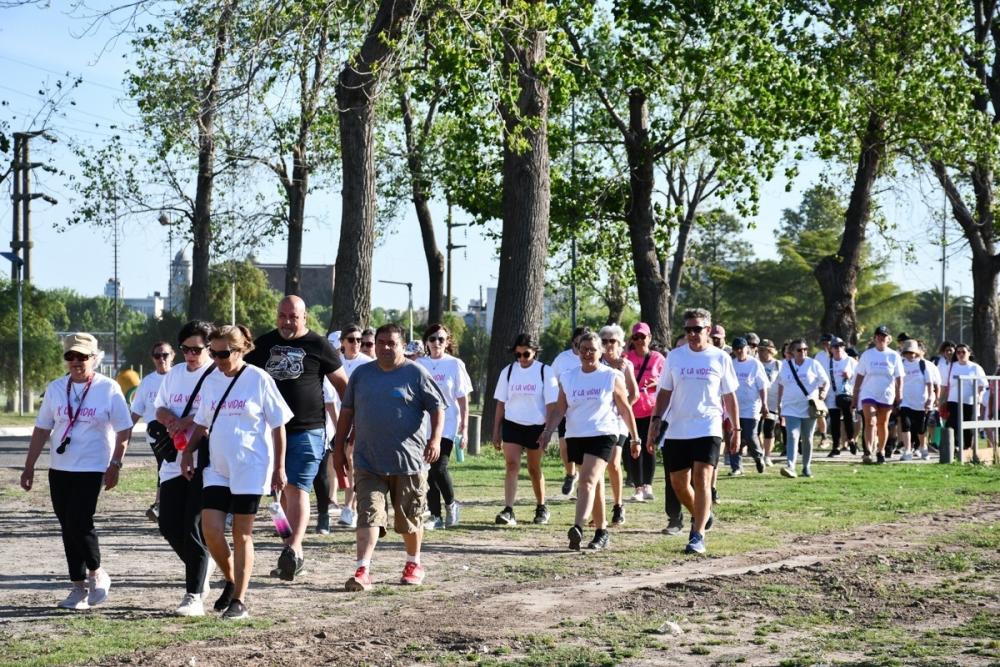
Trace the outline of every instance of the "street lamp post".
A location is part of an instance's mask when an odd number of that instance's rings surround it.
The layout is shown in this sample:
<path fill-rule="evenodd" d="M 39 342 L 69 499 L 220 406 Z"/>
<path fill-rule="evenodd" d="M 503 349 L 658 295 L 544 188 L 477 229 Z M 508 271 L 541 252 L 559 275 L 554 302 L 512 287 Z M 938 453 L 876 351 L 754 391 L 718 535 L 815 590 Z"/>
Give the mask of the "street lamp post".
<path fill-rule="evenodd" d="M 413 282 L 407 282 L 387 280 L 378 280 L 382 283 L 400 285 L 406 286 L 408 290 L 409 329 L 409 340 L 413 342 L 413 303 L 412 292 Z"/>
<path fill-rule="evenodd" d="M 19 416 L 24 414 L 24 364 L 23 341 L 23 290 L 22 269 L 24 262 L 15 252 L 4 252 L 0 254 L 12 263 L 16 278 L 17 294 L 18 334 L 18 373 L 17 408 Z"/>

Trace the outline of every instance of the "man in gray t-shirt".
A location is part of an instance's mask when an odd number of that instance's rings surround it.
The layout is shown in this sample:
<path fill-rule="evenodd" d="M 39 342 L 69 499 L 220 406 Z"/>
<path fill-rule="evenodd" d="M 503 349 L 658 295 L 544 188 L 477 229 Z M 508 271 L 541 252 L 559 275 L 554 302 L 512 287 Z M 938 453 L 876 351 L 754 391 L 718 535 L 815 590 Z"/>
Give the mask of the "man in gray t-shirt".
<path fill-rule="evenodd" d="M 360 366 L 353 373 L 344 396 L 334 444 L 334 468 L 340 474 L 348 474 L 344 446 L 348 432 L 354 431 L 354 481 L 357 500 L 357 570 L 344 586 L 347 590 L 362 591 L 371 589 L 371 560 L 378 538 L 385 534 L 388 519 L 386 497 L 390 498 L 394 509 L 394 528 L 403 538 L 408 558 L 401 579 L 402 584 L 420 585 L 425 573 L 420 563 L 420 548 L 423 534 L 422 515 L 426 506 L 427 466 L 439 457 L 446 399 L 426 369 L 405 359 L 402 327 L 389 323 L 376 330 L 375 345 L 376 362 Z M 424 437 L 424 413 L 430 416 L 431 433 L 429 438 Z"/>

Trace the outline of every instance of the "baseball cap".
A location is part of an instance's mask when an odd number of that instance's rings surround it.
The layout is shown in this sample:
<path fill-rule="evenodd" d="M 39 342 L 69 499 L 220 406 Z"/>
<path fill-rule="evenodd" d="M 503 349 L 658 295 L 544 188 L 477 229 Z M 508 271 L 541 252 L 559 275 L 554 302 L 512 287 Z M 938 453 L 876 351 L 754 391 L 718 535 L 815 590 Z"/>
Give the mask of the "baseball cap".
<path fill-rule="evenodd" d="M 753 332 L 748 332 L 743 336 L 747 341 L 748 345 L 759 345 L 761 340 L 757 334 Z"/>
<path fill-rule="evenodd" d="M 845 346 L 845 341 L 839 337 L 833 336 L 830 341 L 831 347 L 841 347 Z"/>
<path fill-rule="evenodd" d="M 640 333 L 645 334 L 648 338 L 651 334 L 651 330 L 648 324 L 644 322 L 638 322 L 633 326 L 631 332 L 633 336 Z"/>
<path fill-rule="evenodd" d="M 887 326 L 883 325 L 879 325 L 874 331 L 874 335 L 879 335 L 890 336 L 890 332 Z"/>
<path fill-rule="evenodd" d="M 776 351 L 776 347 L 772 340 L 768 339 L 761 339 L 759 346 L 761 348 L 766 348 L 772 351 Z"/>
<path fill-rule="evenodd" d="M 713 325 L 710 332 L 710 337 L 714 338 L 717 337 L 721 338 L 725 338 L 726 332 L 724 328 L 720 325 Z"/>
<path fill-rule="evenodd" d="M 731 341 L 731 346 L 734 350 L 742 348 L 747 347 L 748 343 L 747 339 L 743 337 L 737 337 Z"/>
<path fill-rule="evenodd" d="M 819 342 L 822 343 L 827 342 L 831 342 L 834 337 L 833 334 L 827 333 L 820 335 Z"/>
<path fill-rule="evenodd" d="M 98 352 L 98 344 L 97 340 L 93 335 L 83 332 L 77 332 L 69 335 L 63 340 L 64 352 L 77 352 L 89 356 L 95 356 Z"/>

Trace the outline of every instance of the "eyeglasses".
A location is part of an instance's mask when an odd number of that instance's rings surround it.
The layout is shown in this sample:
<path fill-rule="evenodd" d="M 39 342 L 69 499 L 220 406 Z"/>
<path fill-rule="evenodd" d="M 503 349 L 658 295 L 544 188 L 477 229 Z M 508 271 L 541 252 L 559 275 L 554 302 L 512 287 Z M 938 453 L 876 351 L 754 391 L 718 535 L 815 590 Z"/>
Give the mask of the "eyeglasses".
<path fill-rule="evenodd" d="M 602 339 L 602 345 L 607 346 L 616 344 L 618 341 L 615 339 Z"/>
<path fill-rule="evenodd" d="M 701 326 L 685 326 L 684 329 L 685 333 L 689 335 L 692 334 L 699 334 L 707 327 Z"/>
<path fill-rule="evenodd" d="M 172 352 L 163 352 L 159 353 L 154 353 L 151 355 L 154 359 L 163 360 L 169 359 L 172 355 Z"/>
<path fill-rule="evenodd" d="M 66 352 L 63 356 L 64 360 L 68 362 L 74 361 L 81 362 L 85 361 L 91 358 L 94 355 L 85 355 L 81 353 L 75 352 Z"/>
<path fill-rule="evenodd" d="M 366 348 L 370 347 L 374 347 L 374 341 L 362 341 L 361 343 L 361 347 Z"/>
<path fill-rule="evenodd" d="M 346 337 L 341 340 L 348 343 L 357 344 L 361 342 L 361 338 L 359 337 Z"/>
<path fill-rule="evenodd" d="M 636 341 L 640 340 L 644 340 L 647 338 L 646 334 L 638 333 L 631 336 L 631 340 Z"/>
<path fill-rule="evenodd" d="M 431 336 L 426 339 L 427 342 L 432 343 L 444 343 L 447 341 L 447 337 L 443 336 Z"/>
<path fill-rule="evenodd" d="M 514 356 L 518 359 L 527 359 L 532 358 L 533 352 L 529 351 L 524 352 L 514 352 Z"/>
<path fill-rule="evenodd" d="M 181 350 L 183 354 L 187 354 L 200 355 L 205 348 L 206 347 L 200 346 L 190 346 L 181 345 Z"/>
<path fill-rule="evenodd" d="M 956 351 L 955 349 L 955 354 L 968 354 L 969 352 L 969 350 L 965 349 L 957 349 Z"/>
<path fill-rule="evenodd" d="M 807 348 L 803 347 L 798 347 L 793 350 L 793 352 L 797 353 L 801 352 L 803 353 L 807 351 Z"/>
<path fill-rule="evenodd" d="M 209 353 L 212 358 L 219 359 L 228 359 L 233 351 L 228 349 L 219 351 L 215 350 L 209 349 Z"/>

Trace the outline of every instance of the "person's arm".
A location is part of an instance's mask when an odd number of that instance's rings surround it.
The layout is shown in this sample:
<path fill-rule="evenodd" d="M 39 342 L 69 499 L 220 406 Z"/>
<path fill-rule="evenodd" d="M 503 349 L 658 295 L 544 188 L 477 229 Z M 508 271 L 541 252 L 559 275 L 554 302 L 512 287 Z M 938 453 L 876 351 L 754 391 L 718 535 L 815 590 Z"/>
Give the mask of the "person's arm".
<path fill-rule="evenodd" d="M 647 451 L 651 453 L 654 451 L 653 443 L 657 440 L 660 434 L 662 416 L 669 405 L 672 394 L 672 390 L 665 389 L 661 387 L 658 391 L 656 397 L 653 411 L 651 415 L 650 423 L 647 434 Z"/>
<path fill-rule="evenodd" d="M 117 485 L 119 478 L 119 474 L 124 456 L 131 438 L 132 428 L 127 428 L 116 432 L 116 442 L 111 461 L 106 470 L 104 476 L 105 491 L 113 488 Z"/>
<path fill-rule="evenodd" d="M 769 415 L 769 411 L 767 405 L 767 388 L 761 388 L 759 392 L 759 396 L 761 403 L 761 410 L 760 414 L 762 419 L 766 419 Z"/>
<path fill-rule="evenodd" d="M 629 405 L 633 405 L 638 399 L 638 385 L 634 376 L 634 370 L 631 366 L 631 363 L 626 360 L 624 361 L 628 366 L 623 374 L 624 376 L 624 386 L 627 393 L 627 398 Z"/>
<path fill-rule="evenodd" d="M 339 419 L 336 403 L 331 402 L 324 404 L 324 408 L 331 419 L 331 424 L 332 422 L 335 426 L 338 422 L 338 417 Z"/>
<path fill-rule="evenodd" d="M 51 429 L 44 429 L 35 425 L 33 430 L 31 439 L 25 461 L 24 469 L 21 474 L 20 483 L 21 487 L 26 491 L 30 491 L 33 486 L 34 472 L 35 465 L 45 444 L 49 438 L 51 433 Z"/>
<path fill-rule="evenodd" d="M 634 415 L 632 411 L 626 381 L 624 377 L 616 377 L 613 398 L 618 408 L 620 417 L 624 420 L 629 431 L 631 442 L 630 448 L 632 458 L 635 459 L 639 457 L 641 444 Z"/>
<path fill-rule="evenodd" d="M 554 404 L 550 404 L 552 409 L 547 408 L 547 414 L 545 426 L 537 441 L 542 448 L 547 447 L 548 442 L 551 438 L 552 434 L 565 414 L 567 407 L 567 402 L 564 390 L 560 386 L 558 399 Z"/>
<path fill-rule="evenodd" d="M 902 395 L 903 381 L 903 377 L 898 375 L 895 379 L 895 392 L 894 407 L 898 408 L 901 402 Z"/>
<path fill-rule="evenodd" d="M 740 427 L 738 402 L 734 391 L 723 396 L 723 402 L 733 424 L 732 432 L 733 436 L 731 439 L 729 449 L 730 454 L 733 454 L 740 450 L 741 437 L 740 433 L 742 429 Z"/>
<path fill-rule="evenodd" d="M 186 479 L 191 480 L 194 476 L 196 469 L 194 462 L 194 454 L 202 444 L 207 432 L 207 427 L 196 424 L 193 432 L 184 450 L 181 454 L 180 465 L 181 473 Z"/>
<path fill-rule="evenodd" d="M 342 406 L 337 423 L 334 442 L 333 461 L 334 470 L 341 478 L 346 478 L 348 474 L 348 468 L 345 447 L 346 449 L 347 435 L 351 430 L 353 423 L 354 409 Z"/>
<path fill-rule="evenodd" d="M 858 373 L 856 376 L 852 398 L 851 407 L 852 410 L 856 410 L 859 403 L 859 399 L 865 375 Z"/>
<path fill-rule="evenodd" d="M 496 402 L 494 418 L 492 440 L 495 448 L 499 451 L 502 447 L 502 439 L 501 435 L 502 425 L 505 413 L 505 405 L 503 401 L 497 400 Z"/>
<path fill-rule="evenodd" d="M 445 408 L 439 408 L 429 412 L 431 429 L 431 434 L 425 449 L 424 456 L 425 461 L 430 464 L 438 460 L 440 453 L 440 443 L 443 431 Z"/>
<path fill-rule="evenodd" d="M 468 406 L 468 397 L 464 395 L 455 399 L 459 409 L 459 414 L 457 435 L 462 437 L 462 448 L 465 448 L 465 440 L 467 439 L 469 411 Z"/>
<path fill-rule="evenodd" d="M 272 434 L 274 458 L 274 463 L 271 484 L 272 491 L 279 493 L 284 489 L 287 482 L 287 479 L 284 466 L 286 442 L 286 432 L 284 424 L 272 429 Z"/>
<path fill-rule="evenodd" d="M 777 406 L 777 411 L 778 417 L 780 420 L 782 407 L 783 389 L 783 384 L 778 383 Z"/>
<path fill-rule="evenodd" d="M 347 386 L 348 380 L 346 372 L 342 366 L 340 368 L 326 375 L 326 377 L 334 387 L 340 399 L 342 400 Z"/>

